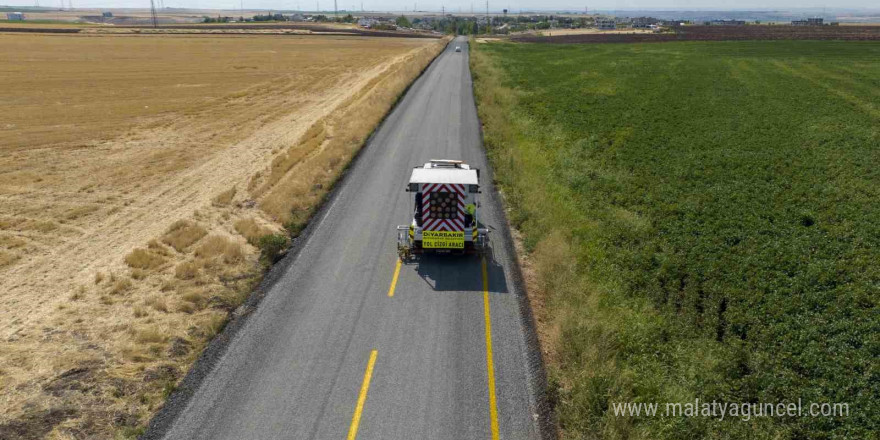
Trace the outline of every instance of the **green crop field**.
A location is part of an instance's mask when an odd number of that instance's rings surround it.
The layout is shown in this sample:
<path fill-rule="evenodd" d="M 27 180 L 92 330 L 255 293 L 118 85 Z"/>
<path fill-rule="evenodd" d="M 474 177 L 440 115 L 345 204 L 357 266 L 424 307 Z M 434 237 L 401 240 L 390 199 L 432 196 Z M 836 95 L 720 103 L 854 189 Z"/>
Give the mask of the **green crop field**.
<path fill-rule="evenodd" d="M 677 439 L 713 438 L 772 439 L 876 438 L 880 429 L 880 142 L 880 42 L 771 41 L 563 45 L 492 43 L 471 45 L 479 111 L 495 173 L 536 274 L 535 289 L 546 305 L 539 311 L 553 397 L 564 438 L 622 438 Z M 664 403 L 693 401 L 736 403 L 802 403 L 802 416 L 749 417 L 665 416 Z M 614 415 L 616 402 L 660 403 L 657 417 Z M 848 415 L 834 417 L 807 415 L 811 403 L 847 403 Z"/>

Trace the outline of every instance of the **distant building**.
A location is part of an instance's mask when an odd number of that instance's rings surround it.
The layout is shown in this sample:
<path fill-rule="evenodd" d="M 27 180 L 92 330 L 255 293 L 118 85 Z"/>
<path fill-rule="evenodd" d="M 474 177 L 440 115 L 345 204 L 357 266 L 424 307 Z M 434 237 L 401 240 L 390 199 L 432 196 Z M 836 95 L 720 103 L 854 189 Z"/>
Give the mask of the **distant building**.
<path fill-rule="evenodd" d="M 736 26 L 740 26 L 745 25 L 745 21 L 741 20 L 713 20 L 709 22 L 706 23 L 709 25 Z"/>
<path fill-rule="evenodd" d="M 7 20 L 12 21 L 21 21 L 25 20 L 25 15 L 21 12 L 11 12 L 7 13 Z"/>
<path fill-rule="evenodd" d="M 794 20 L 790 23 L 794 26 L 822 26 L 825 24 L 823 23 L 824 19 L 822 18 L 808 18 L 804 20 Z"/>
<path fill-rule="evenodd" d="M 113 13 L 108 11 L 106 12 L 102 12 L 102 17 L 105 18 L 113 18 Z"/>
<path fill-rule="evenodd" d="M 610 18 L 597 18 L 595 21 L 596 28 L 603 30 L 612 30 L 616 29 L 616 23 L 614 19 Z"/>
<path fill-rule="evenodd" d="M 652 17 L 637 17 L 632 19 L 632 23 L 631 24 L 633 28 L 649 28 L 653 25 L 655 25 L 661 21 Z"/>

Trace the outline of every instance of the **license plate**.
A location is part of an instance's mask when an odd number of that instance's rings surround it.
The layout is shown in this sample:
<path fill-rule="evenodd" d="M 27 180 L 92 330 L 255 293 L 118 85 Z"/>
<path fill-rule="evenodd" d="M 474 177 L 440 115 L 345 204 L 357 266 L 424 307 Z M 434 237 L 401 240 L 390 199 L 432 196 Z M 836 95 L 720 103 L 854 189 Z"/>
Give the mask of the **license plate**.
<path fill-rule="evenodd" d="M 422 231 L 422 247 L 428 249 L 464 249 L 464 231 Z"/>

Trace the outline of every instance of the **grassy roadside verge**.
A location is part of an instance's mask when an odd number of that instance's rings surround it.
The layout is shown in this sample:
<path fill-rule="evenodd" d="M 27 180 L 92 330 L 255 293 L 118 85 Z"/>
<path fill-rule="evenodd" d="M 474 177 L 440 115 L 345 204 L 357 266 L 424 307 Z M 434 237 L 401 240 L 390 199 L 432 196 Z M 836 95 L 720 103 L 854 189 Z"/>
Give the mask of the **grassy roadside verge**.
<path fill-rule="evenodd" d="M 543 305 L 535 310 L 564 438 L 868 438 L 879 426 L 874 402 L 865 396 L 877 395 L 877 258 L 876 204 L 878 176 L 863 164 L 878 160 L 877 96 L 870 72 L 877 73 L 876 43 L 746 42 L 742 43 L 671 43 L 667 45 L 589 45 L 567 46 L 492 43 L 471 45 L 471 64 L 485 144 L 514 227 L 521 233 L 530 293 Z M 691 402 L 695 400 L 727 402 L 849 402 L 849 417 L 760 417 L 744 418 L 614 416 L 614 403 Z"/>

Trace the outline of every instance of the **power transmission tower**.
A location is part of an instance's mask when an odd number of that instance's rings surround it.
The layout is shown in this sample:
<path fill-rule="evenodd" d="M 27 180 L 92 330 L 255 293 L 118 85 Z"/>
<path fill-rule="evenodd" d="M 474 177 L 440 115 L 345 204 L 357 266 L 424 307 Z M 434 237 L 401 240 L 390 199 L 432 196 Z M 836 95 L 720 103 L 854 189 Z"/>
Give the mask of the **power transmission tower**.
<path fill-rule="evenodd" d="M 486 0 L 486 17 L 487 25 L 486 32 L 487 34 L 491 34 L 492 25 L 491 24 L 491 19 L 489 15 L 489 0 Z"/>
<path fill-rule="evenodd" d="M 338 13 L 337 0 L 334 0 L 334 18 L 338 19 Z"/>
<path fill-rule="evenodd" d="M 151 0 L 151 18 L 153 27 L 156 28 L 158 27 L 158 22 L 156 10 L 155 5 L 155 0 Z"/>

